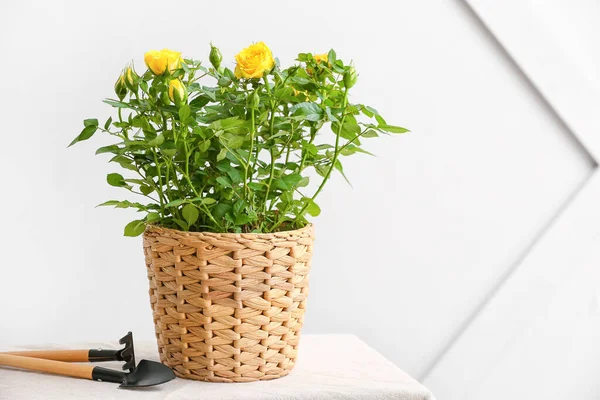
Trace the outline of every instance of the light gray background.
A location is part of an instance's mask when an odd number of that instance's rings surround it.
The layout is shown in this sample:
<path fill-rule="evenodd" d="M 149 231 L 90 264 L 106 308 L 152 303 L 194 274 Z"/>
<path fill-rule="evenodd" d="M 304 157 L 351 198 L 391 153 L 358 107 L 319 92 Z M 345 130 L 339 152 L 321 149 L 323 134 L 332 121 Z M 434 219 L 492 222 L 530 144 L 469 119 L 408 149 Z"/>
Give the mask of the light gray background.
<path fill-rule="evenodd" d="M 336 175 L 319 200 L 324 213 L 315 221 L 317 238 L 305 332 L 353 332 L 416 378 L 422 376 L 519 260 L 571 196 L 592 173 L 594 162 L 467 6 L 459 0 L 395 1 L 257 1 L 253 2 L 143 1 L 53 1 L 10 2 L 0 4 L 0 79 L 2 216 L 0 313 L 0 344 L 110 340 L 132 329 L 138 339 L 152 339 L 153 331 L 140 238 L 122 238 L 122 227 L 136 216 L 134 212 L 93 207 L 104 200 L 123 197 L 121 191 L 105 184 L 105 174 L 119 170 L 92 152 L 108 140 L 100 137 L 67 150 L 66 145 L 81 131 L 81 119 L 95 117 L 103 121 L 113 112 L 100 99 L 113 96 L 112 86 L 122 67 L 132 59 L 142 71 L 144 51 L 169 47 L 189 57 L 207 59 L 209 40 L 221 47 L 226 65 L 233 66 L 233 55 L 253 41 L 265 41 L 285 66 L 300 52 L 325 52 L 333 46 L 342 58 L 353 59 L 361 76 L 351 99 L 375 106 L 391 123 L 411 128 L 412 134 L 370 141 L 366 147 L 378 157 L 358 156 L 346 160 L 345 169 L 353 188 Z M 580 0 L 578 11 L 581 29 L 569 31 L 573 38 L 568 41 L 584 54 L 597 43 L 589 37 L 594 29 L 582 7 L 598 10 L 590 1 Z M 547 11 L 560 15 L 567 2 L 555 1 Z"/>

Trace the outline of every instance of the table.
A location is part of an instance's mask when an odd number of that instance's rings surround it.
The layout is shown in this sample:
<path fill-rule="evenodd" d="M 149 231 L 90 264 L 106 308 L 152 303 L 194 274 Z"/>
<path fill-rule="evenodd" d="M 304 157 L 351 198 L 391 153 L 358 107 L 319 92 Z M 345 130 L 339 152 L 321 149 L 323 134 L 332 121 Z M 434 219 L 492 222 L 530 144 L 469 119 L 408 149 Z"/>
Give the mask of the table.
<path fill-rule="evenodd" d="M 340 399 L 379 400 L 395 399 L 400 400 L 434 400 L 432 393 L 355 336 L 349 335 L 303 335 L 300 344 L 298 364 L 289 376 L 269 381 L 249 383 L 212 383 L 178 379 L 155 387 L 131 390 L 119 389 L 117 384 L 85 380 L 0 367 L 0 400 L 15 400 L 42 399 L 47 400 L 84 399 L 100 399 L 195 400 L 232 399 L 255 400 L 289 400 Z M 136 359 L 158 360 L 156 342 L 135 342 Z M 117 348 L 116 343 L 81 343 L 70 348 Z M 49 348 L 65 348 L 65 346 L 48 345 L 44 346 L 0 348 L 3 351 L 31 350 Z M 103 363 L 103 366 L 119 369 L 120 363 Z"/>

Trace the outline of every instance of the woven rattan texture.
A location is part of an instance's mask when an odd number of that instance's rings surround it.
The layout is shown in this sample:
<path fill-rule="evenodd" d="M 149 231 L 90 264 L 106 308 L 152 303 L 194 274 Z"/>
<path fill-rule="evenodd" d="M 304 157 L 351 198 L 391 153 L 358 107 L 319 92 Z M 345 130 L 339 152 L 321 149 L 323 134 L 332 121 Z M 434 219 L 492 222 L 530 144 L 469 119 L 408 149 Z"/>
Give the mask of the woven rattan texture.
<path fill-rule="evenodd" d="M 308 291 L 308 282 L 314 238 L 313 227 L 309 226 L 298 230 L 266 234 L 228 234 L 186 232 L 149 226 L 144 233 L 144 249 L 150 286 L 150 297 L 161 361 L 173 369 L 178 377 L 217 382 L 246 382 L 277 378 L 288 374 L 295 364 Z"/>

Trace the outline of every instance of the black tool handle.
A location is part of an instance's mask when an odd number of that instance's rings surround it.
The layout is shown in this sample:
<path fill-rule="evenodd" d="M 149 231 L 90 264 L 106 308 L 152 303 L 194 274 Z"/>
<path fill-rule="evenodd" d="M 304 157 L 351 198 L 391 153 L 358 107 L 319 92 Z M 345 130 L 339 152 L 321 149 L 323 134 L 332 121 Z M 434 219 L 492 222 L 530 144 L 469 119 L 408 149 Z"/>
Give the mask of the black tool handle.
<path fill-rule="evenodd" d="M 94 380 L 108 382 L 120 383 L 124 383 L 125 378 L 125 374 L 122 372 L 109 369 L 101 367 L 94 367 L 92 371 L 91 378 Z"/>

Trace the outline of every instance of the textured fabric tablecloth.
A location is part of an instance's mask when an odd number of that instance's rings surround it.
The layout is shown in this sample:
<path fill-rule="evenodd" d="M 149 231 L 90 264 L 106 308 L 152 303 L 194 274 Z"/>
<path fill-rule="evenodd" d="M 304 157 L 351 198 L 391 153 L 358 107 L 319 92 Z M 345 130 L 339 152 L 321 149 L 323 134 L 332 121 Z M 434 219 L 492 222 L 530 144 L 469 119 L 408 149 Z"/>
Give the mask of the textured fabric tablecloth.
<path fill-rule="evenodd" d="M 178 378 L 165 384 L 145 389 L 119 389 L 117 384 L 72 378 L 0 367 L 0 400 L 27 400 L 104 399 L 191 400 L 233 399 L 264 400 L 304 400 L 321 399 L 434 400 L 433 395 L 424 387 L 356 337 L 349 335 L 303 335 L 300 344 L 298 363 L 289 376 L 269 381 L 250 383 L 212 383 L 187 380 Z M 157 345 L 153 342 L 135 342 L 136 361 L 143 359 L 158 360 Z M 119 348 L 116 343 L 84 343 L 70 348 Z M 55 345 L 0 348 L 1 351 L 30 350 L 59 347 Z M 120 363 L 102 363 L 103 366 L 119 369 Z"/>

